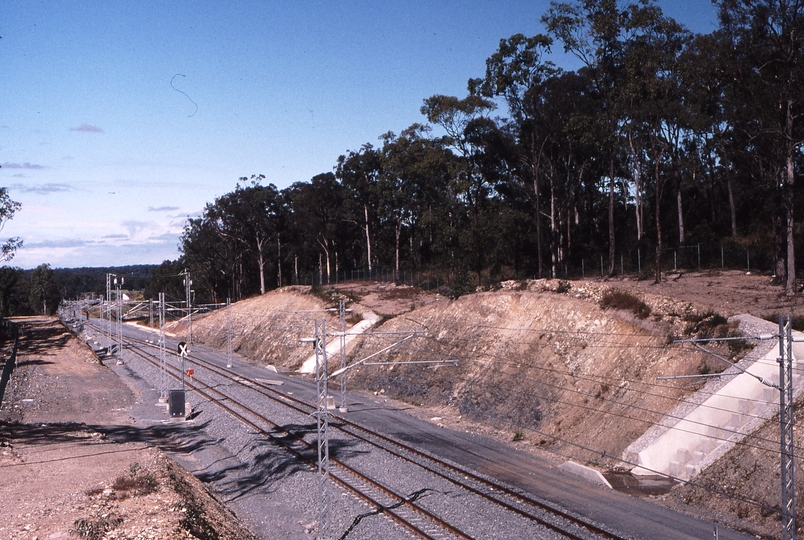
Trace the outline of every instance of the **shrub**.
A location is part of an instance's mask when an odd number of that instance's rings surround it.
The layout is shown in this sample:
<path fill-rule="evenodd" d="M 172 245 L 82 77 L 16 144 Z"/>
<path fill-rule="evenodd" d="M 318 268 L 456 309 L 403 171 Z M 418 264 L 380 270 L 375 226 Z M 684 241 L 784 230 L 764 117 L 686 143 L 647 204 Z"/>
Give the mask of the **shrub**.
<path fill-rule="evenodd" d="M 475 286 L 469 274 L 464 269 L 455 276 L 448 296 L 452 299 L 456 299 L 463 295 L 471 293 L 475 291 Z"/>
<path fill-rule="evenodd" d="M 728 323 L 727 318 L 711 310 L 701 314 L 690 314 L 683 319 L 689 323 L 685 333 L 695 335 L 699 338 L 718 338 L 729 337 L 730 332 L 734 327 Z"/>
<path fill-rule="evenodd" d="M 106 533 L 118 527 L 124 521 L 122 517 L 110 514 L 94 520 L 90 519 L 79 519 L 74 521 L 73 528 L 70 532 L 73 535 L 91 540 L 99 540 L 106 537 Z"/>
<path fill-rule="evenodd" d="M 628 292 L 615 289 L 611 289 L 603 294 L 599 304 L 602 309 L 610 309 L 631 310 L 638 318 L 643 319 L 647 318 L 651 312 L 651 308 L 644 302 L 636 296 Z"/>

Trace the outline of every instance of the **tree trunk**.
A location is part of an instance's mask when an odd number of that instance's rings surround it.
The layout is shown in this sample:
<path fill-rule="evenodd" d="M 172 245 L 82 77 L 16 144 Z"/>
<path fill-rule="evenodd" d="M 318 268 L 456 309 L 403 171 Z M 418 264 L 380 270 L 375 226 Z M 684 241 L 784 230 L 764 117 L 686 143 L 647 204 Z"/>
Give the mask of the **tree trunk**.
<path fill-rule="evenodd" d="M 615 247 L 615 228 L 614 217 L 615 195 L 615 180 L 614 167 L 615 161 L 613 153 L 610 157 L 609 170 L 609 178 L 610 182 L 609 187 L 609 205 L 608 209 L 609 231 L 609 265 L 608 274 L 610 277 L 614 275 L 615 269 L 615 258 L 616 254 Z"/>
<path fill-rule="evenodd" d="M 326 283 L 329 284 L 330 280 L 331 269 L 330 254 L 329 243 L 328 239 L 324 238 L 319 238 L 318 241 L 319 245 L 321 246 L 324 253 L 325 260 L 326 266 Z M 321 259 L 321 254 L 319 254 L 319 271 L 320 277 L 319 284 L 323 286 L 323 265 Z"/>
<path fill-rule="evenodd" d="M 628 136 L 629 144 L 634 162 L 634 173 L 635 213 L 637 233 L 637 241 L 641 240 L 644 232 L 643 221 L 643 210 L 642 187 L 642 183 L 641 164 L 634 145 L 632 133 L 629 131 Z"/>
<path fill-rule="evenodd" d="M 663 187 L 663 183 L 661 179 L 660 168 L 660 163 L 664 152 L 662 148 L 657 149 L 655 144 L 653 144 L 653 153 L 655 161 L 655 168 L 654 172 L 655 178 L 655 220 L 657 239 L 655 262 L 655 284 L 660 284 L 662 272 L 661 267 L 662 249 L 661 208 L 660 204 Z"/>
<path fill-rule="evenodd" d="M 277 282 L 278 288 L 282 288 L 282 273 L 281 252 L 281 238 L 279 233 L 277 233 Z"/>
<path fill-rule="evenodd" d="M 677 191 L 677 206 L 678 222 L 679 244 L 682 245 L 685 243 L 685 232 L 683 216 L 682 198 L 681 188 L 679 184 Z"/>
<path fill-rule="evenodd" d="M 368 207 L 364 204 L 365 231 L 366 244 L 367 248 L 367 262 L 369 273 L 371 275 L 372 265 L 371 247 L 370 234 L 369 222 L 368 211 Z"/>
<path fill-rule="evenodd" d="M 536 222 L 537 244 L 537 264 L 538 268 L 537 277 L 542 278 L 542 245 L 541 222 L 540 195 L 539 183 L 540 161 L 541 154 L 536 154 L 535 147 L 535 141 L 531 133 L 531 157 L 533 165 L 533 184 L 536 207 Z"/>
<path fill-rule="evenodd" d="M 795 293 L 796 276 L 795 269 L 794 238 L 794 208 L 793 197 L 794 167 L 792 151 L 792 144 L 787 157 L 786 179 L 784 192 L 785 202 L 786 233 L 787 251 L 787 261 L 785 289 L 785 294 L 792 297 Z"/>
<path fill-rule="evenodd" d="M 785 294 L 792 297 L 795 293 L 796 276 L 795 267 L 794 240 L 794 211 L 793 190 L 795 177 L 794 162 L 794 154 L 796 147 L 793 141 L 793 100 L 789 98 L 786 103 L 786 134 L 787 153 L 785 187 L 784 194 L 785 200 L 787 251 L 787 273 L 785 287 Z"/>
<path fill-rule="evenodd" d="M 401 225 L 401 220 L 398 216 L 396 220 L 395 235 L 395 281 L 399 280 L 400 254 L 400 247 Z"/>
<path fill-rule="evenodd" d="M 782 217 L 778 208 L 774 211 L 773 222 L 774 246 L 775 268 L 775 273 L 776 283 L 781 283 L 784 279 L 786 268 L 785 262 L 786 242 L 786 229 L 782 223 Z"/>
<path fill-rule="evenodd" d="M 257 235 L 256 242 L 258 253 L 259 279 L 260 277 L 260 294 L 263 295 L 265 294 L 264 261 L 263 250 L 263 240 Z"/>
<path fill-rule="evenodd" d="M 555 279 L 557 276 L 557 260 L 558 256 L 557 245 L 557 231 L 555 211 L 555 195 L 553 175 L 551 170 L 550 185 L 550 238 L 551 260 L 551 277 Z"/>
<path fill-rule="evenodd" d="M 734 198 L 731 177 L 731 171 L 730 164 L 726 161 L 725 166 L 726 184 L 729 204 L 730 212 L 731 236 L 735 238 L 737 237 L 736 208 Z"/>

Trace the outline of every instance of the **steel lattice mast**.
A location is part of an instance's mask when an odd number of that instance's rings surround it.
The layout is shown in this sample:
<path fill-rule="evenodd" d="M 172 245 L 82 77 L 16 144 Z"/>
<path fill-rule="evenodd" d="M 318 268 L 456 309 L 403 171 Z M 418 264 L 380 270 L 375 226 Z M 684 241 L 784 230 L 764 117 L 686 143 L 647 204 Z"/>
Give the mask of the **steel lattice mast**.
<path fill-rule="evenodd" d="M 165 319 L 165 292 L 159 292 L 159 328 L 160 332 L 159 345 L 160 371 L 160 400 L 166 401 L 168 396 L 167 391 L 167 377 L 166 368 L 165 345 L 165 333 L 164 329 Z"/>
<path fill-rule="evenodd" d="M 315 326 L 316 383 L 317 389 L 317 399 L 318 463 L 319 499 L 318 539 L 323 540 L 330 540 L 330 503 L 328 493 L 328 488 L 330 472 L 329 462 L 328 419 L 327 401 L 328 393 L 328 384 L 325 319 L 315 319 Z"/>
<path fill-rule="evenodd" d="M 795 538 L 795 508 L 794 467 L 793 412 L 792 330 L 791 317 L 786 316 L 779 319 L 780 348 L 778 360 L 780 372 L 780 438 L 782 501 L 781 505 L 783 540 L 791 540 Z"/>

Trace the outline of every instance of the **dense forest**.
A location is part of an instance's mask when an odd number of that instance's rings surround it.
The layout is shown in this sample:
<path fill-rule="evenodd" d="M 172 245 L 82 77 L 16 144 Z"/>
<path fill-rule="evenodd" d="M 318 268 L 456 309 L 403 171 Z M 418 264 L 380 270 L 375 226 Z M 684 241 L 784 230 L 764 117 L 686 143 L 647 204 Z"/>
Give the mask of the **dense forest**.
<path fill-rule="evenodd" d="M 795 180 L 801 168 L 804 19 L 803 3 L 787 0 L 716 0 L 720 26 L 710 34 L 694 35 L 646 0 L 625 5 L 614 0 L 554 2 L 541 19 L 548 33 L 529 37 L 519 34 L 501 40 L 497 51 L 490 51 L 482 77 L 469 79 L 466 96 L 434 95 L 423 100 L 423 121 L 338 156 L 332 170 L 280 190 L 259 174 L 241 178 L 235 190 L 207 204 L 201 217 L 188 221 L 181 239 L 182 258 L 164 263 L 160 272 L 167 277 L 186 267 L 192 272 L 196 294 L 211 302 L 238 298 L 290 283 L 323 283 L 384 270 L 399 279 L 401 275 L 468 281 L 476 285 L 514 277 L 555 277 L 634 272 L 655 280 L 682 257 L 686 266 L 755 268 L 775 273 L 788 295 L 795 292 L 796 263 L 802 250 L 795 210 L 804 202 Z M 578 57 L 581 68 L 567 72 L 545 59 L 556 46 Z"/>
<path fill-rule="evenodd" d="M 324 284 L 351 278 L 372 276 L 467 289 L 509 278 L 634 274 L 657 281 L 666 269 L 728 267 L 772 272 L 787 295 L 795 294 L 797 266 L 802 260 L 801 223 L 795 221 L 804 201 L 798 177 L 804 163 L 800 145 L 804 139 L 804 0 L 714 0 L 719 26 L 711 34 L 692 34 L 650 1 L 575 0 L 555 3 L 540 17 L 547 34 L 505 37 L 468 82 L 466 96 L 434 95 L 423 99 L 421 122 L 334 157 L 333 169 L 280 190 L 259 173 L 241 177 L 234 190 L 207 204 L 199 218 L 188 220 L 180 240 L 181 258 L 155 267 L 144 284 L 145 297 L 184 297 L 184 287 L 177 275 L 187 268 L 191 274 L 197 303 L 240 298 L 292 283 Z M 101 292 L 79 275 L 54 279 L 63 298 L 76 296 L 80 287 Z M 563 70 L 548 60 L 551 50 L 562 49 L 579 59 L 578 70 Z M 28 308 L 42 303 L 40 289 L 26 295 Z M 33 279 L 7 267 L 10 279 Z M 11 301 L 1 298 L 4 313 Z"/>
<path fill-rule="evenodd" d="M 124 281 L 122 287 L 126 291 L 146 291 L 156 265 L 138 265 L 104 268 L 52 268 L 47 264 L 43 264 L 33 269 L 27 270 L 6 266 L 0 267 L 0 313 L 1 317 L 35 314 L 50 314 L 55 313 L 62 299 L 72 300 L 88 295 L 99 297 L 106 297 L 107 274 L 123 277 Z"/>

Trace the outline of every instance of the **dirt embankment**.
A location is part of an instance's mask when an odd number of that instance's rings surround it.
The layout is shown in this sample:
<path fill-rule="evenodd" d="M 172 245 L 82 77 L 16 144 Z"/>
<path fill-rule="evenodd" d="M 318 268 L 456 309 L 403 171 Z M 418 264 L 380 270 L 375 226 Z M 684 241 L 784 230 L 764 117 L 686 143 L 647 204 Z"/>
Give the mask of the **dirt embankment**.
<path fill-rule="evenodd" d="M 231 328 L 232 350 L 250 360 L 287 369 L 297 367 L 311 354 L 311 345 L 301 343 L 300 339 L 313 337 L 315 331 L 314 320 L 324 318 L 329 328 L 338 328 L 338 315 L 326 309 L 332 307 L 321 298 L 309 293 L 309 287 L 289 287 L 232 304 L 227 314 L 226 308 L 193 319 L 193 342 L 227 351 L 227 330 Z M 183 322 L 169 326 L 169 331 L 187 336 L 188 325 Z"/>
<path fill-rule="evenodd" d="M 383 361 L 396 362 L 458 360 L 457 367 L 421 365 L 358 368 L 349 383 L 426 407 L 449 407 L 458 415 L 507 431 L 509 439 L 523 439 L 564 456 L 609 467 L 623 466 L 617 459 L 628 445 L 675 406 L 690 391 L 677 385 L 656 385 L 657 376 L 695 373 L 704 365 L 702 356 L 668 344 L 668 338 L 692 307 L 673 303 L 674 313 L 653 312 L 652 318 L 642 319 L 627 311 L 600 309 L 595 298 L 599 291 L 594 288 L 557 288 L 557 282 L 532 282 L 526 289 L 480 293 L 433 304 L 385 322 L 379 331 L 395 332 L 426 330 L 426 334 L 384 354 Z M 352 354 L 355 360 L 377 350 L 397 336 L 366 338 Z"/>
<path fill-rule="evenodd" d="M 347 298 L 353 321 L 369 310 L 384 317 L 371 335 L 358 339 L 348 352 L 352 363 L 405 337 L 397 332 L 423 332 L 371 361 L 457 360 L 457 365 L 364 366 L 350 373 L 348 385 L 418 405 L 415 414 L 455 428 L 481 432 L 521 448 L 608 468 L 628 467 L 618 459 L 626 447 L 700 385 L 656 379 L 662 376 L 717 372 L 725 367 L 720 361 L 671 343 L 673 336 L 731 331 L 722 318 L 743 313 L 764 317 L 782 314 L 804 317 L 804 298 L 785 297 L 769 276 L 747 275 L 740 272 L 710 272 L 695 274 L 670 274 L 659 286 L 647 281 L 623 280 L 565 282 L 554 280 L 504 283 L 501 290 L 467 295 L 453 301 L 413 288 L 381 284 L 351 283 L 310 294 L 304 287 L 276 292 L 238 304 L 236 341 L 242 354 L 292 371 L 311 353 L 296 340 L 311 333 L 312 322 L 304 320 L 290 310 L 321 310 L 336 305 L 336 298 Z M 778 508 L 778 454 L 749 443 L 738 445 L 698 479 L 708 490 L 692 486 L 680 487 L 665 497 L 668 503 L 694 513 L 730 515 L 733 524 L 771 537 L 779 523 L 774 513 L 760 507 L 712 494 L 720 491 Z M 601 299 L 612 290 L 628 292 L 650 309 L 601 309 Z M 206 318 L 212 345 L 225 346 L 224 315 L 219 312 Z M 716 352 L 728 357 L 743 354 L 749 349 L 719 347 Z M 772 439 L 778 427 L 771 421 L 760 436 Z M 337 318 L 328 315 L 328 327 L 337 329 Z"/>
<path fill-rule="evenodd" d="M 440 416 L 475 420 L 563 456 L 607 467 L 622 467 L 617 459 L 625 448 L 695 388 L 674 384 L 657 384 L 657 377 L 699 373 L 723 368 L 702 355 L 669 343 L 671 336 L 680 335 L 711 308 L 637 291 L 638 300 L 644 301 L 650 314 L 599 307 L 601 297 L 614 286 L 605 283 L 539 280 L 504 284 L 503 290 L 467 295 L 454 301 L 413 288 L 381 284 L 349 284 L 311 294 L 305 287 L 288 288 L 235 304 L 230 313 L 234 350 L 252 359 L 293 371 L 310 355 L 310 347 L 299 343 L 299 338 L 312 335 L 312 317 L 326 317 L 329 328 L 338 328 L 335 313 L 323 311 L 347 297 L 352 323 L 368 310 L 383 316 L 381 323 L 347 350 L 352 363 L 402 339 L 406 331 L 416 332 L 416 336 L 372 360 L 398 362 L 457 360 L 457 365 L 368 366 L 355 369 L 349 376 L 349 386 L 380 393 L 438 411 Z M 227 313 L 219 311 L 194 322 L 194 340 L 213 346 L 226 348 Z"/>
<path fill-rule="evenodd" d="M 321 312 L 301 314 L 302 310 L 322 310 L 336 305 L 336 298 L 347 298 L 353 323 L 367 310 L 383 316 L 371 334 L 356 340 L 348 352 L 351 364 L 403 338 L 406 331 L 420 333 L 371 361 L 394 362 L 457 360 L 457 365 L 429 365 L 365 366 L 350 372 L 348 385 L 416 404 L 415 414 L 455 428 L 481 432 L 524 449 L 610 468 L 629 467 L 619 460 L 624 449 L 689 395 L 703 387 L 686 381 L 660 381 L 657 377 L 718 372 L 725 367 L 720 361 L 671 342 L 675 336 L 733 332 L 723 317 L 745 313 L 763 317 L 785 314 L 804 317 L 804 298 L 785 297 L 769 276 L 746 275 L 738 271 L 668 275 L 661 285 L 636 280 L 574 281 L 540 280 L 504 283 L 501 290 L 466 295 L 454 301 L 413 288 L 373 283 L 352 283 L 311 293 L 306 288 L 285 289 L 237 304 L 235 340 L 240 354 L 289 370 L 296 370 L 311 351 L 297 340 L 312 334 L 312 318 L 325 316 Z M 668 503 L 694 513 L 728 515 L 733 525 L 771 538 L 778 529 L 778 516 L 767 509 L 778 508 L 778 452 L 749 442 L 739 445 L 697 479 L 706 489 L 681 486 L 665 497 Z M 226 346 L 224 313 L 218 311 L 197 324 L 208 327 L 207 343 L 220 347 Z M 624 291 L 646 306 L 621 309 L 600 307 L 606 293 Z M 710 345 L 721 355 L 735 358 L 751 349 Z M 769 422 L 758 437 L 778 440 L 778 426 Z M 337 317 L 326 314 L 328 328 L 337 329 Z M 737 501 L 741 498 L 759 502 L 767 508 Z M 721 491 L 737 498 L 716 496 Z"/>

